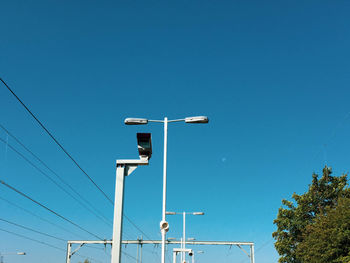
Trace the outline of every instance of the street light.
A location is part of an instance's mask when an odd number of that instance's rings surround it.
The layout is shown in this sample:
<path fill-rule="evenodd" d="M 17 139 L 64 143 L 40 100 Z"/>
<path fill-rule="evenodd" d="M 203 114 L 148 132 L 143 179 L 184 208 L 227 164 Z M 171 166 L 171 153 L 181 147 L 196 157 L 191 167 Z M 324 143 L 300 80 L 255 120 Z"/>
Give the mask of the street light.
<path fill-rule="evenodd" d="M 181 261 L 185 261 L 186 255 L 184 251 L 185 251 L 186 237 L 186 216 L 187 214 L 192 215 L 204 215 L 204 212 L 173 212 L 167 211 L 166 214 L 169 215 L 175 215 L 182 214 L 183 216 L 183 232 L 182 243 L 182 247 L 181 247 L 183 250 L 182 254 Z"/>
<path fill-rule="evenodd" d="M 127 125 L 144 125 L 150 123 L 148 122 L 163 123 L 164 125 L 164 148 L 163 171 L 163 196 L 162 215 L 162 219 L 160 223 L 160 227 L 162 236 L 162 244 L 161 263 L 165 263 L 165 249 L 166 233 L 169 229 L 169 225 L 166 219 L 166 193 L 167 171 L 167 137 L 168 123 L 175 122 L 181 122 L 199 124 L 208 123 L 209 121 L 208 117 L 204 116 L 197 116 L 193 117 L 187 117 L 183 119 L 168 120 L 167 116 L 162 120 L 151 120 L 144 118 L 126 118 L 124 122 Z"/>
<path fill-rule="evenodd" d="M 6 255 L 26 255 L 26 252 L 14 252 L 10 253 L 0 253 L 0 263 L 3 263 L 3 256 Z"/>

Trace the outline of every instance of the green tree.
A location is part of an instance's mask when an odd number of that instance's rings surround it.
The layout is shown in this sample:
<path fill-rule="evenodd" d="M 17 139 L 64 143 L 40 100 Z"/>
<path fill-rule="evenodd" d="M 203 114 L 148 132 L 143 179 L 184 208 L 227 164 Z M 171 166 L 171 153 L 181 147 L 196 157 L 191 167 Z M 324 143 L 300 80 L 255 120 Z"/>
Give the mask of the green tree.
<path fill-rule="evenodd" d="M 350 197 L 350 192 L 347 186 L 347 175 L 343 175 L 339 177 L 331 176 L 332 170 L 326 166 L 323 170 L 323 175 L 319 180 L 317 174 L 312 174 L 312 182 L 307 192 L 301 195 L 293 194 L 292 197 L 295 201 L 282 200 L 282 205 L 279 209 L 277 217 L 274 221 L 278 229 L 272 234 L 276 241 L 275 243 L 275 247 L 280 256 L 279 261 L 281 263 L 304 263 L 297 256 L 296 252 L 300 243 L 302 243 L 305 237 L 303 234 L 308 225 L 313 224 L 316 218 L 326 212 L 326 209 L 330 209 L 335 207 L 340 197 Z"/>
<path fill-rule="evenodd" d="M 342 198 L 338 200 L 338 205 L 334 208 L 327 211 L 316 219 L 314 224 L 308 225 L 303 234 L 303 242 L 298 245 L 296 252 L 297 256 L 302 262 L 315 263 L 326 263 L 330 262 L 337 263 L 350 263 L 350 198 Z"/>

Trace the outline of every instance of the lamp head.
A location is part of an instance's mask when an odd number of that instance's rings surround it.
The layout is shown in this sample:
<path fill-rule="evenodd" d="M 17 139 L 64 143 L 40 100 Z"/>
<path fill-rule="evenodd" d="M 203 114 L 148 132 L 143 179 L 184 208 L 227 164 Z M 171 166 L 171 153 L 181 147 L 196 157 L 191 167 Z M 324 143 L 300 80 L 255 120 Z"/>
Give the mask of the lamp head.
<path fill-rule="evenodd" d="M 194 117 L 189 117 L 185 118 L 185 122 L 188 123 L 208 123 L 209 121 L 208 117 L 206 116 L 196 116 Z"/>
<path fill-rule="evenodd" d="M 204 215 L 204 212 L 194 212 L 193 215 Z"/>
<path fill-rule="evenodd" d="M 148 119 L 142 118 L 126 118 L 124 121 L 125 124 L 128 125 L 139 125 L 146 124 L 148 123 Z"/>
<path fill-rule="evenodd" d="M 166 211 L 166 215 L 175 215 L 177 213 L 175 212 Z"/>

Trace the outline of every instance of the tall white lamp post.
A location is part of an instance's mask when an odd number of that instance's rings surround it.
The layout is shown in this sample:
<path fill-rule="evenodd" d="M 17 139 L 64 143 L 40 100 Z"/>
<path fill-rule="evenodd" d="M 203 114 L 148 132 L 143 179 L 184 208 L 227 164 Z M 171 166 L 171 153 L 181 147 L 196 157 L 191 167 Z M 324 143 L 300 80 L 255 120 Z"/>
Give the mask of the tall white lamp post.
<path fill-rule="evenodd" d="M 204 212 L 166 212 L 167 215 L 173 215 L 182 214 L 183 216 L 183 229 L 182 246 L 183 251 L 182 254 L 181 261 L 185 261 L 186 259 L 185 247 L 186 241 L 186 215 L 204 215 Z"/>
<path fill-rule="evenodd" d="M 165 249 L 166 233 L 169 229 L 169 225 L 166 219 L 166 198 L 167 166 L 167 137 L 168 123 L 174 122 L 197 123 L 208 123 L 209 121 L 208 117 L 204 116 L 198 116 L 194 117 L 187 117 L 183 119 L 168 120 L 167 116 L 162 120 L 151 120 L 143 118 L 128 118 L 123 122 L 127 125 L 137 125 L 148 124 L 148 122 L 164 123 L 164 148 L 163 171 L 163 194 L 162 215 L 162 219 L 160 223 L 160 227 L 162 236 L 162 244 L 161 263 L 165 263 Z"/>

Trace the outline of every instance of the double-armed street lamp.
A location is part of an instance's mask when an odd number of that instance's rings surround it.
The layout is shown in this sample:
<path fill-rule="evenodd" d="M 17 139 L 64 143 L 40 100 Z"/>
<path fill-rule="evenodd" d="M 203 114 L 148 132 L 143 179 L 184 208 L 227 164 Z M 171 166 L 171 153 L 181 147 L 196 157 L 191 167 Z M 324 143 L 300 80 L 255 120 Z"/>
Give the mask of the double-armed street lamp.
<path fill-rule="evenodd" d="M 128 118 L 123 122 L 127 125 L 144 125 L 150 122 L 163 123 L 164 127 L 164 148 L 163 171 L 163 196 L 162 215 L 162 219 L 160 223 L 160 227 L 162 236 L 162 244 L 161 263 L 165 263 L 165 249 L 166 233 L 169 229 L 169 225 L 166 219 L 166 193 L 167 171 L 167 137 L 168 123 L 177 122 L 183 122 L 192 124 L 201 123 L 208 123 L 209 121 L 208 117 L 204 116 L 198 116 L 194 117 L 187 117 L 183 119 L 168 120 L 167 116 L 162 120 L 151 120 L 144 118 Z"/>
<path fill-rule="evenodd" d="M 186 215 L 204 215 L 204 212 L 171 212 L 167 211 L 166 214 L 169 215 L 183 215 L 183 232 L 182 243 L 182 247 L 181 247 L 183 251 L 182 252 L 181 261 L 185 261 L 186 255 L 185 251 L 186 237 Z"/>

